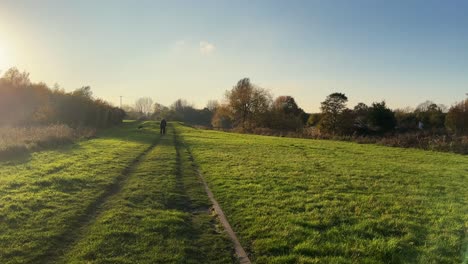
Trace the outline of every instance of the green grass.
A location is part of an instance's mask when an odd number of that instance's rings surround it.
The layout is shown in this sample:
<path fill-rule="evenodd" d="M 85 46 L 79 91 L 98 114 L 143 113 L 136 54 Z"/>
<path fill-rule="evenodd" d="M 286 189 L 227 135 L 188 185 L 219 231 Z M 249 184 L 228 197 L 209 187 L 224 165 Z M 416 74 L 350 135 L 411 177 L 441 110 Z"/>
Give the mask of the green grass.
<path fill-rule="evenodd" d="M 145 122 L 142 129 L 136 129 L 142 123 L 128 122 L 119 127 L 101 132 L 97 138 L 60 147 L 54 150 L 38 152 L 6 162 L 0 162 L 0 263 L 233 263 L 231 244 L 209 210 L 210 204 L 194 166 L 199 167 L 241 241 L 255 263 L 454 263 L 467 262 L 468 196 L 468 157 L 461 155 L 340 142 L 255 136 L 200 130 L 177 125 L 161 138 L 158 134 L 158 123 Z M 186 145 L 194 157 L 193 162 Z"/>
<path fill-rule="evenodd" d="M 176 137 L 170 128 L 168 134 L 161 139 L 159 144 L 143 158 L 122 190 L 118 195 L 107 202 L 104 206 L 103 212 L 69 253 L 63 259 L 63 263 L 86 263 L 90 262 L 99 263 L 232 263 L 230 243 L 223 233 L 216 232 L 214 218 L 208 214 L 210 205 L 203 188 L 188 159 L 187 152 L 175 141 Z"/>
<path fill-rule="evenodd" d="M 63 243 L 75 235 L 74 231 L 95 201 L 99 199 L 129 164 L 155 140 L 156 136 L 155 130 L 156 124 L 147 124 L 146 129 L 136 132 L 136 125 L 132 123 L 127 123 L 118 129 L 108 130 L 102 133 L 99 138 L 70 145 L 50 151 L 46 151 L 34 153 L 26 160 L 2 162 L 0 168 L 0 263 L 28 263 L 45 261 L 52 254 L 60 248 Z"/>
<path fill-rule="evenodd" d="M 255 263 L 460 263 L 467 260 L 468 198 L 468 157 L 461 155 L 342 142 L 256 136 L 199 130 L 177 125 L 178 129 L 193 155 L 215 196 L 223 208 L 234 229 Z"/>
<path fill-rule="evenodd" d="M 173 139 L 168 134 L 154 149 L 151 145 L 158 141 L 158 124 L 151 122 L 143 123 L 143 129 L 136 129 L 140 123 L 128 122 L 120 127 L 104 131 L 96 139 L 80 142 L 50 151 L 37 152 L 18 160 L 0 163 L 0 263 L 49 263 L 58 262 L 71 263 L 128 263 L 136 260 L 140 263 L 181 263 L 183 259 L 193 257 L 193 264 L 202 257 L 214 262 L 230 260 L 231 256 L 229 245 L 223 233 L 216 232 L 214 219 L 208 213 L 208 204 L 191 166 L 186 161 L 186 153 L 175 145 Z M 181 185 L 188 186 L 181 191 Z"/>

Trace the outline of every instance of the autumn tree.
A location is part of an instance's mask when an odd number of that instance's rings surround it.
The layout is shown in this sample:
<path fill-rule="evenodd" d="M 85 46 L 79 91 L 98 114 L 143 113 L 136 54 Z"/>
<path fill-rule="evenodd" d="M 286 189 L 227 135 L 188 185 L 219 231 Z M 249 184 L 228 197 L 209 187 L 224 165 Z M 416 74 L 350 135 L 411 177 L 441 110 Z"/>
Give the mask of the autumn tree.
<path fill-rule="evenodd" d="M 170 112 L 170 111 L 169 107 L 167 107 L 159 103 L 154 103 L 153 108 L 152 119 L 157 120 L 161 120 L 168 117 Z"/>
<path fill-rule="evenodd" d="M 80 127 L 84 126 L 95 127 L 107 127 L 112 125 L 121 123 L 125 113 L 122 110 L 112 106 L 102 100 L 93 98 L 91 88 L 87 86 L 77 89 L 69 93 L 57 86 L 52 90 L 45 83 L 34 83 L 30 81 L 28 72 L 20 72 L 17 68 L 12 68 L 5 72 L 0 79 L 0 125 L 33 125 L 42 124 L 42 125 L 59 123 L 68 125 L 72 127 Z"/>
<path fill-rule="evenodd" d="M 226 104 L 222 104 L 217 106 L 212 118 L 211 123 L 213 127 L 213 128 L 222 129 L 227 129 L 232 128 L 233 124 L 233 120 L 231 108 L 227 105 Z"/>
<path fill-rule="evenodd" d="M 271 105 L 272 97 L 268 91 L 259 87 L 255 86 L 251 83 L 249 78 L 243 78 L 233 88 L 232 90 L 226 92 L 226 98 L 227 104 L 232 113 L 233 121 L 238 125 L 242 126 L 243 129 L 249 128 L 256 124 L 261 126 L 263 115 L 267 113 Z"/>
<path fill-rule="evenodd" d="M 268 115 L 268 126 L 272 128 L 278 129 L 293 130 L 301 129 L 307 121 L 308 116 L 304 117 L 305 113 L 298 105 L 295 100 L 292 96 L 279 96 L 274 100 L 271 111 Z"/>

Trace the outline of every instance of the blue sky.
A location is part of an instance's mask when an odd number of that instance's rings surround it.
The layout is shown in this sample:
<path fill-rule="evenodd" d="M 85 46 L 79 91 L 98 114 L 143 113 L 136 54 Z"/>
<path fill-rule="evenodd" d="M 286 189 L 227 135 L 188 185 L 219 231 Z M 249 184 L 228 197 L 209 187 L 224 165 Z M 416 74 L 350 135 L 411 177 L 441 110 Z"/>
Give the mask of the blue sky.
<path fill-rule="evenodd" d="M 202 108 L 209 99 L 218 99 L 241 78 L 248 77 L 255 83 L 271 90 L 274 95 L 292 95 L 306 111 L 318 111 L 320 103 L 328 94 L 338 91 L 348 94 L 350 107 L 361 101 L 367 103 L 384 100 L 392 107 L 414 106 L 428 99 L 448 105 L 464 98 L 468 90 L 468 1 L 381 1 L 377 0 L 335 1 L 99 1 L 50 1 L 0 0 L 0 70 L 15 66 L 31 73 L 33 81 L 43 81 L 50 85 L 58 83 L 68 91 L 89 84 L 97 96 L 117 104 L 121 95 L 125 104 L 132 104 L 138 97 L 149 96 L 158 102 L 168 105 L 182 97 Z"/>

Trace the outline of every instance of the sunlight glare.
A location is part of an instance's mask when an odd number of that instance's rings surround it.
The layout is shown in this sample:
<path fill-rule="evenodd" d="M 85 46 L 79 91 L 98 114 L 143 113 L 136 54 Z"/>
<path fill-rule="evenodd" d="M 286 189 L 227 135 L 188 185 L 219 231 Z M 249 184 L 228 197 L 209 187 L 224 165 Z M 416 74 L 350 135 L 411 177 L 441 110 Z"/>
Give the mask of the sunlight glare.
<path fill-rule="evenodd" d="M 6 49 L 5 51 L 4 47 L 0 41 L 0 73 L 6 70 L 5 68 L 7 67 L 8 63 L 6 53 Z"/>

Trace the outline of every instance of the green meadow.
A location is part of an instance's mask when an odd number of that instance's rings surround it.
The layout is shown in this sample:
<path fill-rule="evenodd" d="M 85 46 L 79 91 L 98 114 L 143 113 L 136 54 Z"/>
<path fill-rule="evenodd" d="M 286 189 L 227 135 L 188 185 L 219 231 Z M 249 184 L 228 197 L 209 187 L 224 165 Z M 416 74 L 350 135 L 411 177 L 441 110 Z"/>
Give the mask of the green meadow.
<path fill-rule="evenodd" d="M 159 136 L 159 124 L 154 122 L 126 122 L 121 126 L 99 132 L 96 138 L 0 162 L 0 263 L 236 263 L 232 243 L 210 209 L 211 205 L 197 171 L 201 172 L 253 263 L 462 263 L 468 259 L 468 157 L 463 155 L 342 142 L 247 135 L 197 129 L 179 124 L 170 124 L 167 135 Z"/>
<path fill-rule="evenodd" d="M 214 194 L 224 210 L 241 241 L 255 263 L 459 263 L 468 261 L 467 233 L 468 225 L 468 157 L 461 155 L 342 142 L 258 136 L 199 130 L 177 126 Z"/>
<path fill-rule="evenodd" d="M 0 163 L 0 263 L 207 263 L 232 263 L 232 246 L 209 209 L 209 201 L 185 149 L 181 147 L 172 129 L 163 137 L 159 137 L 159 124 L 148 122 L 142 124 L 143 128 L 138 130 L 139 123 L 127 123 L 118 128 L 105 131 L 95 139 L 81 142 L 51 151 L 38 152 L 18 160 Z"/>

